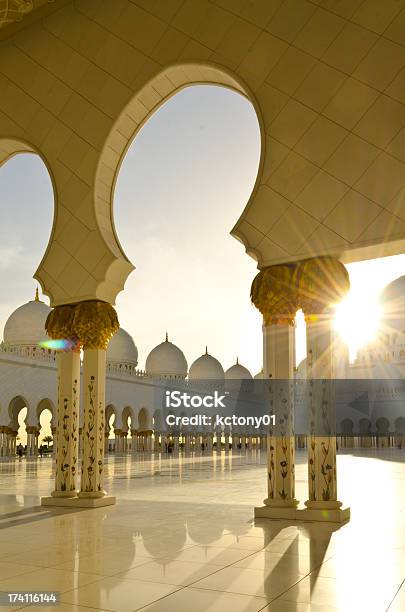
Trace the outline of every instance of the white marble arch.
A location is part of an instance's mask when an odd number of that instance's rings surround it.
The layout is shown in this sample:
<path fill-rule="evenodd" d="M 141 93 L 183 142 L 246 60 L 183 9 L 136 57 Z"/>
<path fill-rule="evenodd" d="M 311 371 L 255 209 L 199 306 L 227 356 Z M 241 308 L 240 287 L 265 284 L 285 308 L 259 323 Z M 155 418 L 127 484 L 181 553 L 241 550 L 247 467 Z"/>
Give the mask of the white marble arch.
<path fill-rule="evenodd" d="M 146 407 L 143 407 L 138 411 L 137 416 L 137 425 L 138 423 L 137 429 L 141 431 L 150 430 L 152 429 L 152 415 L 151 410 Z"/>
<path fill-rule="evenodd" d="M 8 421 L 7 425 L 14 431 L 18 431 L 19 426 L 18 421 L 18 416 L 21 411 L 25 408 L 27 408 L 27 414 L 25 420 L 26 425 L 28 425 L 30 421 L 29 417 L 31 409 L 30 404 L 25 397 L 21 395 L 17 395 L 9 400 L 8 405 Z"/>
<path fill-rule="evenodd" d="M 56 408 L 54 403 L 51 399 L 47 398 L 42 398 L 38 403 L 36 408 L 37 424 L 38 429 L 41 427 L 40 420 L 41 415 L 43 411 L 47 410 L 52 414 L 51 423 L 51 428 L 56 427 L 57 423 L 56 418 L 57 420 L 57 415 Z"/>
<path fill-rule="evenodd" d="M 55 182 L 50 163 L 42 150 L 36 145 L 25 139 L 18 139 L 6 136 L 0 132 L 0 167 L 6 163 L 12 158 L 20 154 L 29 153 L 33 154 L 39 157 L 46 168 L 52 185 L 54 198 L 54 213 L 51 234 L 52 235 L 54 226 L 56 221 L 57 199 L 56 194 Z M 45 259 L 50 245 L 50 241 L 43 256 L 42 261 Z"/>
<path fill-rule="evenodd" d="M 159 432 L 165 429 L 165 425 L 161 409 L 155 409 L 153 413 L 152 418 L 153 430 Z"/>
<path fill-rule="evenodd" d="M 172 64 L 152 75 L 148 82 L 136 93 L 123 110 L 107 137 L 102 150 L 97 169 L 95 188 L 95 196 L 96 212 L 105 216 L 108 210 L 112 210 L 116 182 L 122 162 L 131 143 L 147 120 L 169 99 L 185 87 L 204 84 L 221 86 L 234 90 L 248 99 L 255 109 L 260 128 L 262 151 L 264 151 L 264 140 L 263 123 L 260 110 L 253 93 L 245 82 L 235 73 L 227 67 L 205 61 Z M 108 226 L 104 236 L 107 243 L 113 248 L 115 244 L 119 244 L 119 240 L 112 220 L 113 237 Z M 260 254 L 253 249 L 250 254 L 257 259 L 261 258 Z M 259 162 L 258 177 L 260 176 L 263 161 Z M 250 199 L 254 198 L 255 190 L 254 188 Z M 105 224 L 100 227 L 105 229 Z"/>
<path fill-rule="evenodd" d="M 376 431 L 378 434 L 383 435 L 387 435 L 393 430 L 389 420 L 385 417 L 379 417 L 376 421 L 375 425 Z"/>
<path fill-rule="evenodd" d="M 395 421 L 394 426 L 395 424 L 395 430 L 396 432 L 401 434 L 405 434 L 405 417 L 398 417 Z"/>
<path fill-rule="evenodd" d="M 136 414 L 135 410 L 132 406 L 128 405 L 123 408 L 122 413 L 122 430 L 127 432 L 134 428 L 134 426 L 136 422 Z M 129 422 L 129 418 L 130 420 L 130 425 Z"/>
<path fill-rule="evenodd" d="M 374 0 L 363 0 L 368 9 L 354 14 L 358 37 L 351 36 L 353 9 L 341 6 L 337 15 L 331 7 L 303 0 L 304 10 L 291 16 L 287 3 L 225 3 L 213 0 L 185 3 L 174 11 L 164 3 L 127 0 L 116 2 L 66 0 L 38 9 L 33 18 L 1 28 L 1 61 L 0 141 L 28 143 L 47 160 L 57 196 L 55 220 L 51 241 L 35 276 L 54 305 L 97 298 L 113 303 L 133 267 L 123 252 L 115 233 L 112 209 L 113 186 L 122 156 L 139 127 L 158 106 L 178 89 L 196 83 L 212 83 L 233 88 L 249 98 L 256 109 L 262 132 L 262 154 L 255 190 L 232 232 L 258 261 L 260 267 L 320 255 L 332 255 L 348 261 L 402 252 L 405 241 L 404 195 L 405 167 L 403 76 L 404 56 L 400 2 L 386 13 L 376 10 Z"/>
<path fill-rule="evenodd" d="M 114 429 L 118 428 L 121 420 L 119 413 L 116 407 L 112 404 L 108 404 L 105 409 L 105 429 L 106 433 L 110 434 Z M 110 426 L 111 417 L 114 416 L 114 419 Z"/>

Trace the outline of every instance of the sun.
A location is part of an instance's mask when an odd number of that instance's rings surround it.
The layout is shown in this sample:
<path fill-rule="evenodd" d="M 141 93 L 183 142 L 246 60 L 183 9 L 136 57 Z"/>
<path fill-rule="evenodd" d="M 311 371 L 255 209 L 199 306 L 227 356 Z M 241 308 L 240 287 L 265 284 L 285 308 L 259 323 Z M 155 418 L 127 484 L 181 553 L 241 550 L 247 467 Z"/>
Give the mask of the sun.
<path fill-rule="evenodd" d="M 376 339 L 380 323 L 381 313 L 377 295 L 366 294 L 361 288 L 357 289 L 355 288 L 350 291 L 345 299 L 336 307 L 335 324 L 335 328 L 343 341 L 349 346 L 350 358 L 352 361 L 360 347 Z"/>

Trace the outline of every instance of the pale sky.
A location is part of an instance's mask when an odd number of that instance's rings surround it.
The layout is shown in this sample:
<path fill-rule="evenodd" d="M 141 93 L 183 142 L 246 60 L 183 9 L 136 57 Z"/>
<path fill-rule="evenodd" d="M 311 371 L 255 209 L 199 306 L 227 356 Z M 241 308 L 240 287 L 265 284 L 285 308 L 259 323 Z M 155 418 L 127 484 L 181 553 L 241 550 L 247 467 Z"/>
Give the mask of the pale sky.
<path fill-rule="evenodd" d="M 251 104 L 238 94 L 219 87 L 195 86 L 183 90 L 162 107 L 147 123 L 132 143 L 119 174 L 114 203 L 114 210 L 117 232 L 124 249 L 136 267 L 118 298 L 117 307 L 121 325 L 133 335 L 139 351 L 139 367 L 143 367 L 148 352 L 169 333 L 169 338 L 183 350 L 189 364 L 205 351 L 205 346 L 228 369 L 237 358 L 254 373 L 260 370 L 262 361 L 261 317 L 249 301 L 250 284 L 257 271 L 255 262 L 245 254 L 243 246 L 228 234 L 243 209 L 254 185 L 259 157 L 259 127 Z M 52 222 L 53 194 L 47 171 L 39 159 L 31 155 L 19 155 L 0 168 L 1 198 L 0 252 L 0 321 L 2 326 L 12 310 L 33 297 L 36 285 L 32 277 L 46 246 Z M 349 265 L 352 287 L 350 305 L 351 322 L 342 308 L 346 339 L 350 341 L 352 355 L 360 342 L 371 338 L 375 325 L 375 305 L 379 292 L 388 282 L 405 273 L 405 254 L 397 257 Z M 298 328 L 298 361 L 304 356 L 303 325 Z"/>

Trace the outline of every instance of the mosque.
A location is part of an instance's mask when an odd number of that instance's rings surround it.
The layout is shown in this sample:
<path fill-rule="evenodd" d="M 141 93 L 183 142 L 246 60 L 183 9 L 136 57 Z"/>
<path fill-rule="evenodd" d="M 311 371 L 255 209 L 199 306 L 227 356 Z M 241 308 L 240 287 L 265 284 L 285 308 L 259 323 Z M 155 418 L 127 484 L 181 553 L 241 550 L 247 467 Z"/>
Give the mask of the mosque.
<path fill-rule="evenodd" d="M 220 362 L 206 351 L 189 368 L 184 352 L 167 338 L 147 355 L 144 371 L 138 368 L 138 349 L 130 334 L 121 327 L 110 341 L 107 352 L 105 431 L 105 451 L 124 452 L 162 451 L 183 448 L 187 450 L 243 448 L 266 449 L 266 432 L 262 429 L 256 432 L 248 428 L 217 432 L 205 427 L 172 428 L 167 426 L 162 409 L 164 388 L 171 384 L 187 386 L 209 381 L 232 390 L 232 382 L 253 380 L 252 373 L 238 361 L 225 372 Z M 391 282 L 384 290 L 380 299 L 383 314 L 379 336 L 359 351 L 354 362 L 350 362 L 347 348 L 341 341 L 335 344 L 335 377 L 339 380 L 337 396 L 337 430 L 340 443 L 344 447 L 381 445 L 386 446 L 403 445 L 405 430 L 405 275 Z M 52 415 L 51 430 L 56 433 L 57 377 L 57 351 L 41 346 L 45 339 L 45 321 L 51 309 L 39 297 L 37 289 L 35 299 L 15 309 L 6 322 L 0 352 L 0 457 L 15 455 L 19 425 L 18 417 L 21 410 L 27 408 L 25 423 L 28 457 L 38 454 L 38 440 L 42 437 L 40 415 L 47 409 Z M 304 446 L 307 429 L 306 391 L 298 385 L 296 394 L 295 423 L 298 446 Z M 297 381 L 305 380 L 307 359 L 296 367 L 295 376 Z M 262 380 L 263 374 L 259 373 L 253 378 Z"/>
<path fill-rule="evenodd" d="M 166 448 L 171 441 L 175 450 L 182 443 L 189 449 L 202 443 L 209 449 L 217 440 L 205 432 L 192 432 L 168 431 L 162 416 L 162 384 L 196 384 L 200 381 L 231 385 L 233 380 L 253 379 L 251 373 L 238 361 L 225 372 L 219 361 L 209 354 L 207 350 L 189 366 L 183 352 L 168 337 L 151 351 L 146 359 L 145 370 L 138 369 L 138 350 L 134 341 L 128 332 L 120 328 L 109 342 L 107 356 L 106 414 L 105 449 L 117 452 L 158 450 Z M 15 310 L 6 321 L 0 352 L 0 378 L 2 382 L 0 390 L 0 456 L 14 455 L 18 428 L 18 415 L 22 409 L 27 408 L 25 423 L 27 438 L 27 455 L 37 455 L 41 428 L 40 418 L 43 410 L 49 410 L 52 415 L 51 426 L 53 435 L 56 431 L 57 380 L 57 354 L 55 350 L 40 346 L 46 339 L 45 322 L 51 308 L 39 299 L 38 289 L 35 298 Z M 253 444 L 252 436 L 248 436 L 247 445 Z"/>
<path fill-rule="evenodd" d="M 388 285 L 381 298 L 384 310 L 382 334 L 350 363 L 346 349 L 335 342 L 334 309 L 351 288 L 346 264 L 405 253 L 405 96 L 404 0 L 116 0 L 0 0 L 0 166 L 16 155 L 28 153 L 40 156 L 52 181 L 55 217 L 49 241 L 34 276 L 51 307 L 36 299 L 18 308 L 6 322 L 0 357 L 0 419 L 1 593 L 19 594 L 21 607 L 47 593 L 60 593 L 61 610 L 215 612 L 276 610 L 403 611 L 405 607 L 404 449 L 395 448 L 403 425 L 405 277 Z M 226 390 L 244 378 L 246 394 L 255 381 L 239 363 L 226 372 L 208 351 L 189 367 L 183 353 L 167 338 L 147 356 L 145 371 L 139 371 L 136 344 L 120 327 L 114 305 L 135 266 L 124 252 L 116 230 L 113 207 L 118 174 L 131 142 L 154 113 L 181 90 L 197 84 L 226 87 L 252 104 L 260 131 L 260 155 L 254 186 L 241 203 L 235 186 L 235 216 L 231 233 L 258 264 L 249 296 L 263 318 L 263 384 L 277 389 L 272 408 L 281 432 L 270 431 L 266 452 L 224 452 L 235 439 L 235 431 L 168 431 L 159 417 L 165 386 L 198 384 L 219 378 Z M 42 414 L 49 409 L 56 446 L 54 462 L 12 460 L 22 408 L 26 411 L 27 454 L 35 456 Z M 294 389 L 310 387 L 325 393 L 309 395 L 309 452 L 296 452 L 296 437 L 302 435 L 305 395 L 294 397 Z M 306 320 L 307 360 L 295 370 L 295 320 L 300 309 Z M 223 452 L 131 455 L 139 451 L 214 445 Z M 71 350 L 56 353 L 41 345 L 46 320 L 49 339 L 75 342 Z M 240 432 L 239 445 L 261 447 L 263 439 Z M 337 379 L 346 385 L 345 396 L 331 397 Z M 338 445 L 373 447 L 336 453 Z M 319 421 L 328 423 L 329 435 L 316 432 Z M 182 167 L 175 179 L 180 186 L 187 169 Z M 104 461 L 104 448 L 116 451 Z"/>

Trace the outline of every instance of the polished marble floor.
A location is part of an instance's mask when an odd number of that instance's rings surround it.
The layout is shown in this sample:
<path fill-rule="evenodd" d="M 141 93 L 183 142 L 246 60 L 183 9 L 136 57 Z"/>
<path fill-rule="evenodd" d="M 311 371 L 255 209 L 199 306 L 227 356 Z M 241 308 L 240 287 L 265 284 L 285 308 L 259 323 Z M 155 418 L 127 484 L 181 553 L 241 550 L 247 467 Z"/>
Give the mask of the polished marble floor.
<path fill-rule="evenodd" d="M 298 523 L 253 519 L 253 505 L 260 505 L 265 494 L 266 474 L 264 453 L 225 453 L 192 457 L 161 456 L 108 456 L 106 489 L 117 496 L 117 506 L 94 510 L 49 509 L 39 507 L 40 496 L 49 494 L 52 484 L 51 459 L 0 461 L 0 592 L 27 590 L 60 592 L 60 605 L 56 608 L 38 607 L 34 609 L 87 612 L 91 610 L 168 612 L 251 612 L 262 610 L 270 612 L 403 612 L 405 608 L 405 450 L 380 449 L 375 451 L 341 454 L 338 458 L 340 498 L 352 507 L 351 523 L 339 528 L 330 524 Z M 299 453 L 297 459 L 297 497 L 303 501 L 306 497 L 306 467 L 304 453 Z M 0 612 L 19 608 L 4 606 Z"/>

